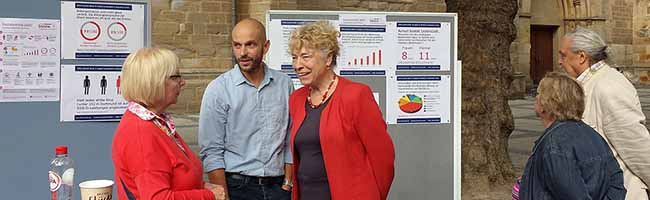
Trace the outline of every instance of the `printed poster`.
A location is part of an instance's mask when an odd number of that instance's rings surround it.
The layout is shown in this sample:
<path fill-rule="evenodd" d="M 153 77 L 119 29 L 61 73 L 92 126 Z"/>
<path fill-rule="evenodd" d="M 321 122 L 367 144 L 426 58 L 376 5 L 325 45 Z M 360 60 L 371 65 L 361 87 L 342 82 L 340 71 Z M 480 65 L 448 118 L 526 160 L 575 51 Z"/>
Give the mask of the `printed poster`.
<path fill-rule="evenodd" d="M 43 101 L 59 101 L 60 53 L 60 25 L 59 20 L 39 19 L 22 19 L 0 18 L 0 102 L 20 102 Z"/>
<path fill-rule="evenodd" d="M 392 22 L 389 31 L 396 36 L 393 43 L 396 55 L 392 58 L 397 62 L 396 66 L 391 64 L 392 70 L 403 71 L 449 71 L 451 64 L 451 36 L 451 24 L 447 22 Z"/>
<path fill-rule="evenodd" d="M 127 106 L 128 102 L 124 100 L 121 94 L 121 66 L 80 65 L 62 65 L 61 70 L 61 110 L 60 114 L 61 121 L 119 121 Z"/>
<path fill-rule="evenodd" d="M 399 75 L 387 77 L 387 93 L 386 102 L 387 110 L 386 119 L 389 124 L 423 124 L 450 123 L 450 101 L 451 91 L 450 87 L 451 79 L 451 75 Z"/>
<path fill-rule="evenodd" d="M 111 3 L 67 1 L 61 1 L 61 15 L 62 33 L 65 37 L 62 41 L 62 59 L 123 59 L 127 57 L 129 53 L 134 51 L 144 46 L 144 32 L 145 22 L 144 18 L 145 10 L 143 4 Z"/>

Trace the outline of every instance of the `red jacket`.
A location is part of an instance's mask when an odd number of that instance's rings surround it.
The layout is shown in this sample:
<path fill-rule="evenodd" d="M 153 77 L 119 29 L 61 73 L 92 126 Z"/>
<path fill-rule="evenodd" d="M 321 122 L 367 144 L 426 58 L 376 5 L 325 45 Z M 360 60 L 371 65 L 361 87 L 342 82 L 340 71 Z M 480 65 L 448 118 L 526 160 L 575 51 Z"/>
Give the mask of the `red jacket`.
<path fill-rule="evenodd" d="M 129 199 L 124 189 L 127 188 L 132 195 L 138 200 L 177 199 L 215 200 L 212 192 L 204 188 L 202 165 L 200 161 L 178 134 L 174 134 L 188 154 L 186 156 L 183 152 L 171 138 L 151 121 L 146 121 L 126 110 L 117 128 L 112 145 L 112 157 L 115 169 L 115 186 L 118 192 L 117 199 L 124 200 Z"/>
<path fill-rule="evenodd" d="M 387 131 L 387 126 L 368 86 L 339 77 L 339 82 L 327 106 L 322 110 L 320 125 L 320 139 L 323 158 L 331 193 L 333 200 L 369 200 L 386 199 L 394 176 L 394 147 L 391 139 Z M 305 105 L 309 90 L 306 86 L 294 91 L 290 97 L 289 104 L 292 123 L 291 130 L 291 144 L 294 162 L 294 186 L 291 199 L 297 200 L 299 196 L 298 191 L 299 186 L 296 180 L 299 163 L 296 156 L 294 142 L 297 131 L 305 117 Z"/>

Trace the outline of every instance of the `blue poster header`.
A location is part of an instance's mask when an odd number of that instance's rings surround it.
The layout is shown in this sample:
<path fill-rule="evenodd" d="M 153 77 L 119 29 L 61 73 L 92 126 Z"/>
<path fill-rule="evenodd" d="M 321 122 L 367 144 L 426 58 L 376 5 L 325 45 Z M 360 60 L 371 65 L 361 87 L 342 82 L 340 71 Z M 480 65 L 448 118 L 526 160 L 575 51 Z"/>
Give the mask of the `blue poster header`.
<path fill-rule="evenodd" d="M 292 65 L 281 65 L 280 69 L 283 70 L 293 70 L 293 69 Z"/>
<path fill-rule="evenodd" d="M 111 59 L 118 58 L 128 58 L 126 57 L 130 54 L 128 53 L 75 53 L 75 57 L 78 58 L 90 58 L 99 59 L 106 58 L 104 59 L 111 58 Z"/>
<path fill-rule="evenodd" d="M 340 27 L 340 31 L 343 32 L 386 32 L 386 28 L 384 27 L 381 28 L 377 27 Z"/>
<path fill-rule="evenodd" d="M 316 21 L 308 21 L 292 20 L 281 20 L 281 25 L 303 25 L 309 23 L 314 22 Z"/>
<path fill-rule="evenodd" d="M 441 76 L 397 76 L 397 81 L 439 81 L 441 80 Z"/>
<path fill-rule="evenodd" d="M 398 21 L 397 26 L 398 27 L 404 27 L 421 28 L 440 28 L 441 26 L 441 24 L 439 23 L 399 23 Z"/>
<path fill-rule="evenodd" d="M 340 73 L 340 75 L 347 76 L 385 76 L 385 71 L 383 70 L 358 70 L 360 71 L 354 70 L 341 70 Z"/>
<path fill-rule="evenodd" d="M 114 10 L 132 10 L 132 5 L 128 5 L 110 4 L 104 4 L 84 3 L 76 3 L 75 6 L 75 8 L 82 9 L 95 9 Z"/>
<path fill-rule="evenodd" d="M 75 71 L 79 71 L 94 72 L 98 71 L 111 72 L 120 72 L 122 68 L 122 66 L 75 66 Z"/>
<path fill-rule="evenodd" d="M 398 65 L 396 66 L 397 70 L 403 70 L 407 71 L 412 70 L 412 71 L 425 70 L 440 70 L 442 66 L 438 65 Z"/>
<path fill-rule="evenodd" d="M 75 114 L 74 119 L 78 121 L 97 120 L 117 120 L 121 119 L 122 115 L 123 114 L 105 114 L 101 115 L 76 115 Z"/>
<path fill-rule="evenodd" d="M 441 122 L 441 118 L 403 118 L 399 119 L 398 117 L 397 122 L 398 124 L 405 123 L 439 123 Z"/>

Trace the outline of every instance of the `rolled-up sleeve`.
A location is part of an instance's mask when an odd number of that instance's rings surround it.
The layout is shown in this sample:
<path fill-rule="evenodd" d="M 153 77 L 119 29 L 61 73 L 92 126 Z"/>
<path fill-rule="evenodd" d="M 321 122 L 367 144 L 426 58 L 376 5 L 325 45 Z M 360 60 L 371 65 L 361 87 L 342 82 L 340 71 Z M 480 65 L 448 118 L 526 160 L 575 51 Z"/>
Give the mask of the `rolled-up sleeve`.
<path fill-rule="evenodd" d="M 204 93 L 201 106 L 199 122 L 198 139 L 200 150 L 199 154 L 203 164 L 204 171 L 207 172 L 218 169 L 225 168 L 225 162 L 224 158 L 227 117 L 228 108 L 220 101 L 219 95 L 220 87 L 216 81 L 214 81 L 209 84 Z"/>

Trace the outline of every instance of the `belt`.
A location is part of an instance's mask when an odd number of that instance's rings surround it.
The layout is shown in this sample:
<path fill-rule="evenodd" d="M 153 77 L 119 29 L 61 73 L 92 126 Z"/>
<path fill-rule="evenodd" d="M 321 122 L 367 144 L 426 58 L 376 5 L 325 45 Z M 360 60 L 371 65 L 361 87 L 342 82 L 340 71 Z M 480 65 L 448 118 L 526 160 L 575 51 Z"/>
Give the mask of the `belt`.
<path fill-rule="evenodd" d="M 245 183 L 251 183 L 261 185 L 265 185 L 282 183 L 284 181 L 284 177 L 283 176 L 269 177 L 263 177 L 249 176 L 236 173 L 228 173 L 227 171 L 226 176 L 230 178 L 242 181 Z"/>

